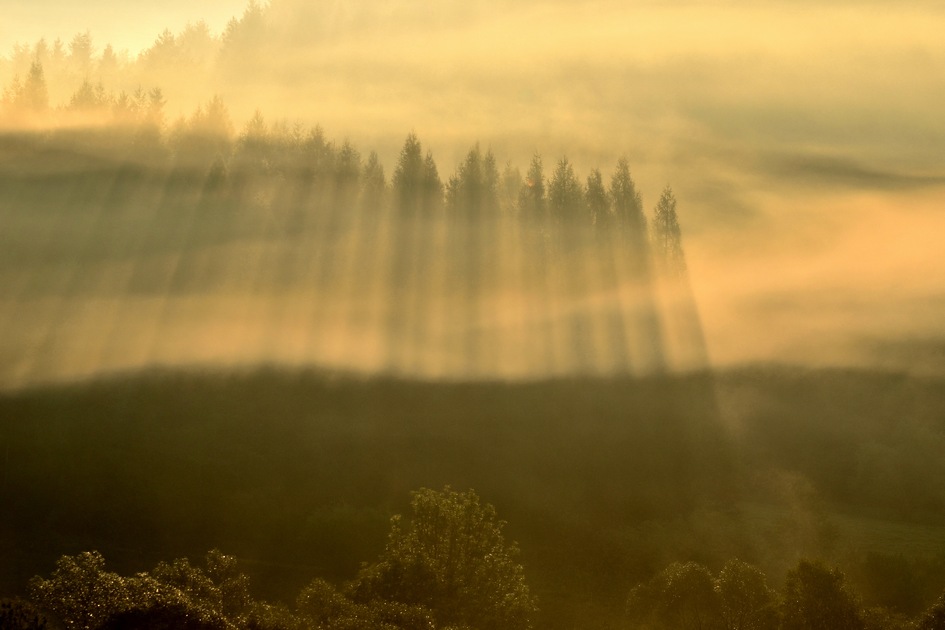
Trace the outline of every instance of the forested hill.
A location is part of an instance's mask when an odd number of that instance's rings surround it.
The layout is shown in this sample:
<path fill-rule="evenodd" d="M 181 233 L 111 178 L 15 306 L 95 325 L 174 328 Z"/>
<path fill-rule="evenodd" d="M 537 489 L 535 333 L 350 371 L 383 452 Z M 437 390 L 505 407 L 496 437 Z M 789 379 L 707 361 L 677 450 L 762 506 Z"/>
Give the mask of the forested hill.
<path fill-rule="evenodd" d="M 937 524 L 945 505 L 941 453 L 945 443 L 945 389 L 940 382 L 887 373 L 766 368 L 688 377 L 633 379 L 570 379 L 524 383 L 429 383 L 272 370 L 228 374 L 153 372 L 58 388 L 40 388 L 0 397 L 4 457 L 2 503 L 12 507 L 3 523 L 4 592 L 17 592 L 33 574 L 47 572 L 58 555 L 97 548 L 122 572 L 144 569 L 165 558 L 200 555 L 216 546 L 240 557 L 267 598 L 287 597 L 314 574 L 343 581 L 382 547 L 389 514 L 402 510 L 408 491 L 421 487 L 474 487 L 509 522 L 508 535 L 518 542 L 547 627 L 571 627 L 568 619 L 618 619 L 629 588 L 675 560 L 697 559 L 716 569 L 733 556 L 751 561 L 775 577 L 805 555 L 841 561 L 863 591 L 882 593 L 892 588 L 864 568 L 868 553 L 909 558 L 933 592 L 942 587 L 922 568 L 938 557 L 945 535 Z"/>

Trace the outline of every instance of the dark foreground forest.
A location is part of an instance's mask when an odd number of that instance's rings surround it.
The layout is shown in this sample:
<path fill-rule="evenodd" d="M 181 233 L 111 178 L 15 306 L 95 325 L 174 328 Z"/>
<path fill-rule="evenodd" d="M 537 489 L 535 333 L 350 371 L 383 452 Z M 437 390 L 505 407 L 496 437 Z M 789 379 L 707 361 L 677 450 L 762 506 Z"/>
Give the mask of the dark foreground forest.
<path fill-rule="evenodd" d="M 750 589 L 766 611 L 758 624 L 720 627 L 772 627 L 805 597 L 834 598 L 848 625 L 819 626 L 782 620 L 783 627 L 898 627 L 925 614 L 945 587 L 945 532 L 939 523 L 945 502 L 941 456 L 945 393 L 941 382 L 888 373 L 800 370 L 771 367 L 718 374 L 636 379 L 570 379 L 514 384 L 492 383 L 449 384 L 269 370 L 232 374 L 157 372 L 71 386 L 34 389 L 0 398 L 4 451 L 3 592 L 51 604 L 32 576 L 68 580 L 73 563 L 91 575 L 113 571 L 125 582 L 172 558 L 190 557 L 193 571 L 214 575 L 197 560 L 215 547 L 232 556 L 247 594 L 239 611 L 215 607 L 228 623 L 247 624 L 251 601 L 282 602 L 296 616 L 337 614 L 310 599 L 313 579 L 347 605 L 428 605 L 411 623 L 428 615 L 441 628 L 447 605 L 412 595 L 357 595 L 366 570 L 390 555 L 390 515 L 402 513 L 407 524 L 418 519 L 410 492 L 422 488 L 471 488 L 505 520 L 503 550 L 517 542 L 522 553 L 510 555 L 539 610 L 527 615 L 535 627 L 695 627 L 686 615 L 709 618 L 718 613 L 726 576 L 737 570 Z M 186 601 L 202 607 L 213 597 L 191 593 Z M 151 578 L 168 582 L 167 569 L 154 569 Z M 392 627 L 419 627 L 400 619 Z"/>

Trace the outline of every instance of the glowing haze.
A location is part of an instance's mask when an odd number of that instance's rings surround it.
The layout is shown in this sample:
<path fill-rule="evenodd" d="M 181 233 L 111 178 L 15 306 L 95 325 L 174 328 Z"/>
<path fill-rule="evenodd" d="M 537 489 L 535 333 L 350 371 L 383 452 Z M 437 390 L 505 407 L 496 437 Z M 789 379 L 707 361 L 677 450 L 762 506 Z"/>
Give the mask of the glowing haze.
<path fill-rule="evenodd" d="M 167 28 L 177 32 L 190 22 L 205 21 L 213 31 L 220 33 L 231 18 L 243 10 L 245 3 L 241 0 L 203 0 L 196 2 L 185 0 L 163 0 L 159 2 L 115 2 L 111 0 L 91 0 L 79 3 L 66 0 L 8 0 L 3 3 L 4 20 L 0 23 L 0 50 L 8 51 L 17 43 L 32 44 L 43 37 L 51 44 L 58 38 L 67 44 L 76 33 L 90 31 L 101 47 L 110 43 L 117 51 L 126 50 L 134 55 L 151 45 L 158 33 Z"/>
<path fill-rule="evenodd" d="M 627 157 L 649 218 L 665 185 L 675 191 L 691 283 L 713 365 L 768 361 L 891 367 L 938 371 L 945 370 L 945 251 L 939 239 L 945 231 L 945 10 L 941 3 L 845 2 L 553 2 L 494 0 L 459 2 L 309 2 L 274 0 L 271 5 L 247 9 L 228 3 L 161 3 L 161 9 L 128 14 L 127 3 L 91 2 L 80 16 L 68 3 L 6 2 L 0 41 L 6 47 L 90 31 L 98 55 L 109 41 L 130 50 L 124 74 L 87 76 L 112 92 L 161 86 L 168 127 L 218 94 L 227 105 L 238 135 L 258 108 L 267 122 L 319 126 L 339 145 L 347 139 L 366 156 L 375 149 L 390 178 L 407 134 L 413 132 L 431 152 L 445 183 L 476 142 L 525 172 L 534 153 L 543 156 L 547 178 L 560 158 L 567 155 L 581 181 L 597 166 L 608 179 L 619 157 Z M 147 297 L 132 304 L 82 299 L 74 335 L 64 326 L 37 332 L 29 323 L 44 319 L 48 302 L 1 297 L 8 336 L 2 347 L 0 377 L 17 384 L 46 360 L 57 377 L 95 372 L 83 350 L 82 316 L 93 329 L 101 311 L 123 321 L 116 329 L 134 343 L 113 368 L 157 362 L 286 360 L 309 335 L 304 307 L 279 325 L 285 351 L 272 351 L 266 336 L 276 307 L 269 298 L 254 300 L 237 293 L 196 295 L 159 307 L 175 331 L 157 351 L 133 350 L 135 343 L 154 346 L 130 321 L 156 317 Z M 147 51 L 166 27 L 174 33 L 205 18 L 213 41 L 200 65 L 146 63 Z M 516 313 L 517 287 L 512 281 L 490 296 L 496 326 L 529 327 Z M 223 12 L 244 19 L 254 10 L 262 17 L 256 30 L 247 27 L 225 55 Z M 360 348 L 340 344 L 331 363 L 371 363 L 371 335 L 359 335 Z M 28 56 L 7 52 L 0 65 L 3 86 L 27 72 Z M 34 272 L 5 257 L 2 277 L 23 287 Z M 22 231 L 5 227 L 1 242 L 22 244 L 40 229 L 21 218 Z M 77 85 L 50 85 L 50 105 L 66 105 Z M 236 258 L 253 251 L 264 260 L 267 243 L 227 243 Z M 325 330 L 348 326 L 342 308 L 322 322 Z M 243 349 L 222 352 L 219 339 L 226 337 Z M 518 375 L 531 369 L 520 365 L 499 375 Z M 433 329 L 447 325 L 431 315 Z M 596 304 L 589 296 L 577 308 Z"/>

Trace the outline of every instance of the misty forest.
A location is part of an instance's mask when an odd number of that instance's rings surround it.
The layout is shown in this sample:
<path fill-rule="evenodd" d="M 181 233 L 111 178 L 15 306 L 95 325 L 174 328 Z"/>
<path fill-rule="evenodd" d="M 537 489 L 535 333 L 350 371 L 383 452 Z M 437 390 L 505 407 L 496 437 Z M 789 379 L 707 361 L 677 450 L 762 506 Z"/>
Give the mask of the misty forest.
<path fill-rule="evenodd" d="M 941 630 L 945 628 L 945 269 L 939 240 L 945 225 L 945 124 L 937 109 L 945 98 L 945 11 L 929 2 L 903 11 L 860 1 L 796 8 L 780 3 L 661 6 L 598 0 L 577 7 L 554 0 L 256 2 L 167 3 L 161 23 L 126 24 L 116 3 L 94 0 L 78 25 L 67 11 L 56 20 L 15 0 L 12 35 L 0 32 L 0 214 L 0 628 L 346 630 L 700 629 Z M 226 5 L 232 17 L 211 24 L 198 12 Z"/>

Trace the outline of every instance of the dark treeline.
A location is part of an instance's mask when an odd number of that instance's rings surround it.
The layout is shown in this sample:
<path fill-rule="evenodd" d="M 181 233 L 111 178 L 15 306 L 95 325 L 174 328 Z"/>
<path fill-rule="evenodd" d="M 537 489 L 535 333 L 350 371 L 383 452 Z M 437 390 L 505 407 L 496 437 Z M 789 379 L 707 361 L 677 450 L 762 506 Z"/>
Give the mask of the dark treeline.
<path fill-rule="evenodd" d="M 364 563 L 357 576 L 339 587 L 322 578 L 315 578 L 302 588 L 291 605 L 256 599 L 248 576 L 240 570 L 237 559 L 212 549 L 201 567 L 184 558 L 159 563 L 153 570 L 125 576 L 106 570 L 104 557 L 96 551 L 61 557 L 49 578 L 37 576 L 30 580 L 27 598 L 6 599 L 0 605 L 0 626 L 12 630 L 39 630 L 61 627 L 85 630 L 141 629 L 247 630 L 429 630 L 465 628 L 488 630 L 528 630 L 540 604 L 530 592 L 515 542 L 507 542 L 493 506 L 482 503 L 473 491 L 458 493 L 447 487 L 441 492 L 424 489 L 414 493 L 411 518 L 406 522 L 395 515 L 385 549 L 374 563 Z M 698 562 L 673 563 L 629 592 L 621 627 L 658 630 L 939 630 L 945 622 L 945 592 L 926 609 L 910 616 L 892 608 L 865 605 L 842 571 L 819 560 L 801 560 L 787 572 L 781 589 L 771 588 L 767 576 L 753 565 L 732 558 L 716 574 Z"/>
<path fill-rule="evenodd" d="M 145 93 L 156 85 L 165 86 L 170 96 L 176 99 L 193 92 L 195 87 L 209 85 L 213 76 L 244 76 L 248 66 L 260 51 L 266 29 L 264 16 L 268 9 L 254 0 L 250 0 L 242 16 L 232 19 L 221 34 L 214 34 L 204 21 L 190 23 L 177 34 L 166 29 L 158 35 L 150 47 L 135 55 L 106 43 L 100 50 L 89 31 L 78 33 L 69 42 L 58 38 L 51 42 L 43 38 L 32 44 L 18 42 L 7 57 L 0 56 L 0 76 L 4 80 L 3 107 L 7 116 L 21 122 L 51 113 L 50 103 L 62 103 L 58 112 L 85 113 L 111 108 L 118 109 L 143 85 Z M 182 67 L 188 68 L 186 73 L 179 72 Z"/>
<path fill-rule="evenodd" d="M 106 571 L 104 558 L 96 551 L 61 557 L 49 579 L 36 576 L 29 583 L 29 602 L 9 599 L 0 610 L 0 628 L 21 630 L 60 627 L 84 630 L 138 628 L 295 630 L 310 629 L 373 629 L 434 630 L 438 628 L 478 628 L 484 630 L 525 630 L 531 627 L 537 604 L 528 587 L 515 543 L 504 540 L 503 522 L 498 520 L 493 506 L 481 503 L 474 491 L 456 492 L 447 487 L 442 492 L 423 489 L 413 493 L 410 519 L 393 518 L 386 546 L 375 563 L 363 565 L 356 578 L 339 589 L 318 577 L 301 589 L 293 607 L 256 600 L 250 590 L 250 578 L 238 569 L 236 559 L 214 550 L 207 554 L 205 567 L 194 566 L 185 558 L 159 563 L 152 571 L 127 577 Z"/>
<path fill-rule="evenodd" d="M 879 606 L 867 608 L 850 586 L 843 572 L 820 561 L 802 560 L 789 570 L 780 591 L 771 587 L 764 573 L 752 565 L 736 559 L 728 561 L 717 574 L 697 562 L 673 563 L 648 581 L 638 585 L 630 592 L 626 611 L 630 627 L 663 630 L 692 629 L 713 630 L 934 630 L 940 628 L 945 620 L 945 593 L 928 609 L 913 617 Z"/>
<path fill-rule="evenodd" d="M 62 110 L 82 111 L 116 103 L 124 92 L 129 97 L 140 87 L 162 86 L 168 97 L 175 101 L 226 87 L 242 92 L 241 87 L 285 70 L 286 60 L 314 42 L 328 42 L 344 35 L 355 35 L 371 28 L 393 29 L 397 21 L 430 26 L 431 18 L 451 22 L 474 10 L 472 2 L 445 2 L 435 7 L 416 2 L 380 7 L 373 3 L 312 3 L 289 0 L 264 1 L 248 0 L 243 13 L 230 19 L 221 32 L 216 34 L 203 20 L 189 23 L 177 33 L 166 28 L 157 34 L 151 45 L 137 53 L 117 49 L 109 43 L 97 42 L 90 31 L 77 33 L 71 38 L 16 43 L 6 56 L 0 55 L 0 79 L 6 86 L 5 105 L 14 105 L 19 114 L 28 118 L 30 109 L 46 110 L 50 103 L 63 103 Z M 30 90 L 35 84 L 35 68 L 42 69 L 47 87 L 41 94 Z M 17 95 L 27 93 L 37 96 L 33 101 L 18 99 Z"/>
<path fill-rule="evenodd" d="M 233 19 L 218 38 L 201 22 L 177 34 L 166 31 L 135 59 L 116 54 L 108 45 L 97 55 L 89 32 L 77 34 L 70 43 L 17 45 L 0 74 L 10 76 L 0 103 L 0 128 L 6 128 L 6 153 L 15 164 L 11 191 L 0 202 L 11 212 L 27 197 L 38 207 L 56 205 L 31 187 L 41 175 L 43 188 L 80 189 L 80 196 L 58 202 L 72 213 L 93 217 L 85 228 L 88 251 L 130 254 L 128 233 L 114 234 L 116 213 L 139 225 L 150 215 L 150 229 L 130 239 L 140 249 L 183 249 L 169 279 L 146 269 L 131 276 L 156 291 L 205 290 L 239 278 L 244 294 L 265 298 L 304 286 L 312 299 L 283 296 L 269 300 L 270 323 L 305 322 L 317 330 L 337 329 L 332 345 L 307 332 L 296 335 L 289 353 L 333 362 L 356 356 L 358 367 L 434 375 L 514 376 L 576 373 L 655 373 L 668 369 L 703 369 L 707 363 L 699 319 L 688 287 L 675 199 L 667 186 L 648 223 L 627 160 L 620 160 L 609 174 L 596 169 L 580 179 L 566 156 L 549 166 L 536 154 L 525 174 L 476 144 L 449 175 L 411 133 L 392 170 L 385 170 L 377 154 L 328 139 L 322 129 L 284 122 L 269 123 L 258 111 L 237 133 L 224 100 L 215 96 L 187 116 L 169 120 L 167 103 L 186 101 L 178 69 L 185 66 L 200 89 L 186 93 L 206 93 L 210 75 L 230 69 L 244 77 L 278 28 L 279 7 L 250 2 L 242 16 Z M 206 245 L 253 237 L 269 242 L 255 262 L 213 260 Z M 62 172 L 90 168 L 83 179 Z M 359 349 L 342 340 L 354 336 L 365 346 Z M 275 340 L 269 346 L 288 346 L 290 342 Z"/>
<path fill-rule="evenodd" d="M 608 177 L 595 169 L 582 181 L 565 157 L 547 175 L 541 156 L 535 155 L 524 177 L 510 162 L 500 168 L 494 153 L 475 145 L 447 178 L 415 135 L 408 135 L 390 177 L 374 151 L 364 155 L 350 143 L 329 141 L 322 129 L 267 122 L 259 111 L 236 135 L 225 104 L 218 96 L 169 126 L 164 119 L 165 102 L 160 89 L 112 99 L 106 126 L 60 127 L 42 132 L 6 134 L 6 156 L 16 155 L 3 176 L 11 184 L 2 201 L 6 212 L 17 213 L 27 198 L 35 209 L 59 205 L 65 222 L 88 216 L 86 249 L 100 255 L 133 255 L 123 224 L 137 224 L 138 251 L 161 248 L 179 251 L 178 263 L 165 279 L 149 278 L 148 271 L 135 272 L 126 290 L 151 283 L 151 291 L 200 292 L 236 282 L 251 295 L 274 297 L 270 321 L 306 321 L 315 331 L 339 326 L 339 339 L 369 331 L 381 340 L 362 352 L 371 368 L 439 375 L 496 375 L 501 365 L 512 374 L 645 373 L 706 367 L 701 330 L 689 291 L 674 195 L 666 188 L 649 223 L 627 161 L 621 159 Z M 254 265 L 245 260 L 208 262 L 207 245 L 249 237 L 265 243 Z M 327 350 L 312 336 L 299 347 L 302 356 L 350 355 L 353 350 Z M 59 201 L 48 200 L 51 191 L 78 187 L 79 193 Z M 303 288 L 315 301 L 285 295 Z M 28 82 L 17 89 L 27 93 L 36 87 Z"/>
<path fill-rule="evenodd" d="M 942 423 L 945 394 L 940 382 L 887 374 L 764 370 L 667 378 L 567 379 L 521 383 L 444 383 L 269 370 L 231 374 L 165 371 L 0 396 L 0 433 L 3 437 L 0 504 L 9 508 L 0 526 L 0 592 L 21 595 L 31 575 L 48 573 L 58 557 L 97 548 L 123 576 L 154 566 L 161 559 L 198 555 L 215 546 L 239 557 L 261 598 L 289 602 L 314 575 L 339 584 L 357 576 L 360 562 L 382 553 L 390 514 L 405 513 L 404 499 L 413 487 L 476 487 L 508 521 L 508 535 L 520 543 L 531 589 L 541 600 L 537 626 L 549 628 L 619 628 L 629 591 L 674 562 L 698 561 L 716 575 L 733 556 L 761 568 L 775 587 L 800 558 L 821 558 L 842 568 L 865 608 L 881 607 L 912 619 L 928 608 L 945 587 L 945 560 L 940 516 L 945 502 Z M 736 414 L 719 419 L 714 405 Z"/>
<path fill-rule="evenodd" d="M 0 533 L 6 561 L 0 569 L 0 592 L 17 593 L 33 574 L 46 573 L 59 556 L 99 549 L 119 572 L 133 573 L 162 559 L 195 555 L 215 546 L 243 559 L 262 596 L 288 602 L 313 575 L 338 582 L 353 578 L 361 562 L 380 552 L 389 515 L 404 512 L 403 499 L 413 487 L 475 488 L 499 508 L 522 552 L 533 590 L 542 600 L 543 627 L 572 628 L 582 618 L 598 628 L 621 607 L 631 582 L 677 557 L 663 554 L 689 537 L 670 526 L 648 534 L 627 531 L 647 519 L 681 519 L 701 498 L 731 495 L 731 480 L 724 441 L 713 428 L 712 395 L 704 374 L 678 378 L 574 379 L 529 383 L 441 382 L 375 378 L 342 378 L 288 371 L 266 371 L 249 375 L 164 373 L 0 396 L 0 432 L 8 452 L 0 478 L 0 504 L 11 507 Z"/>

